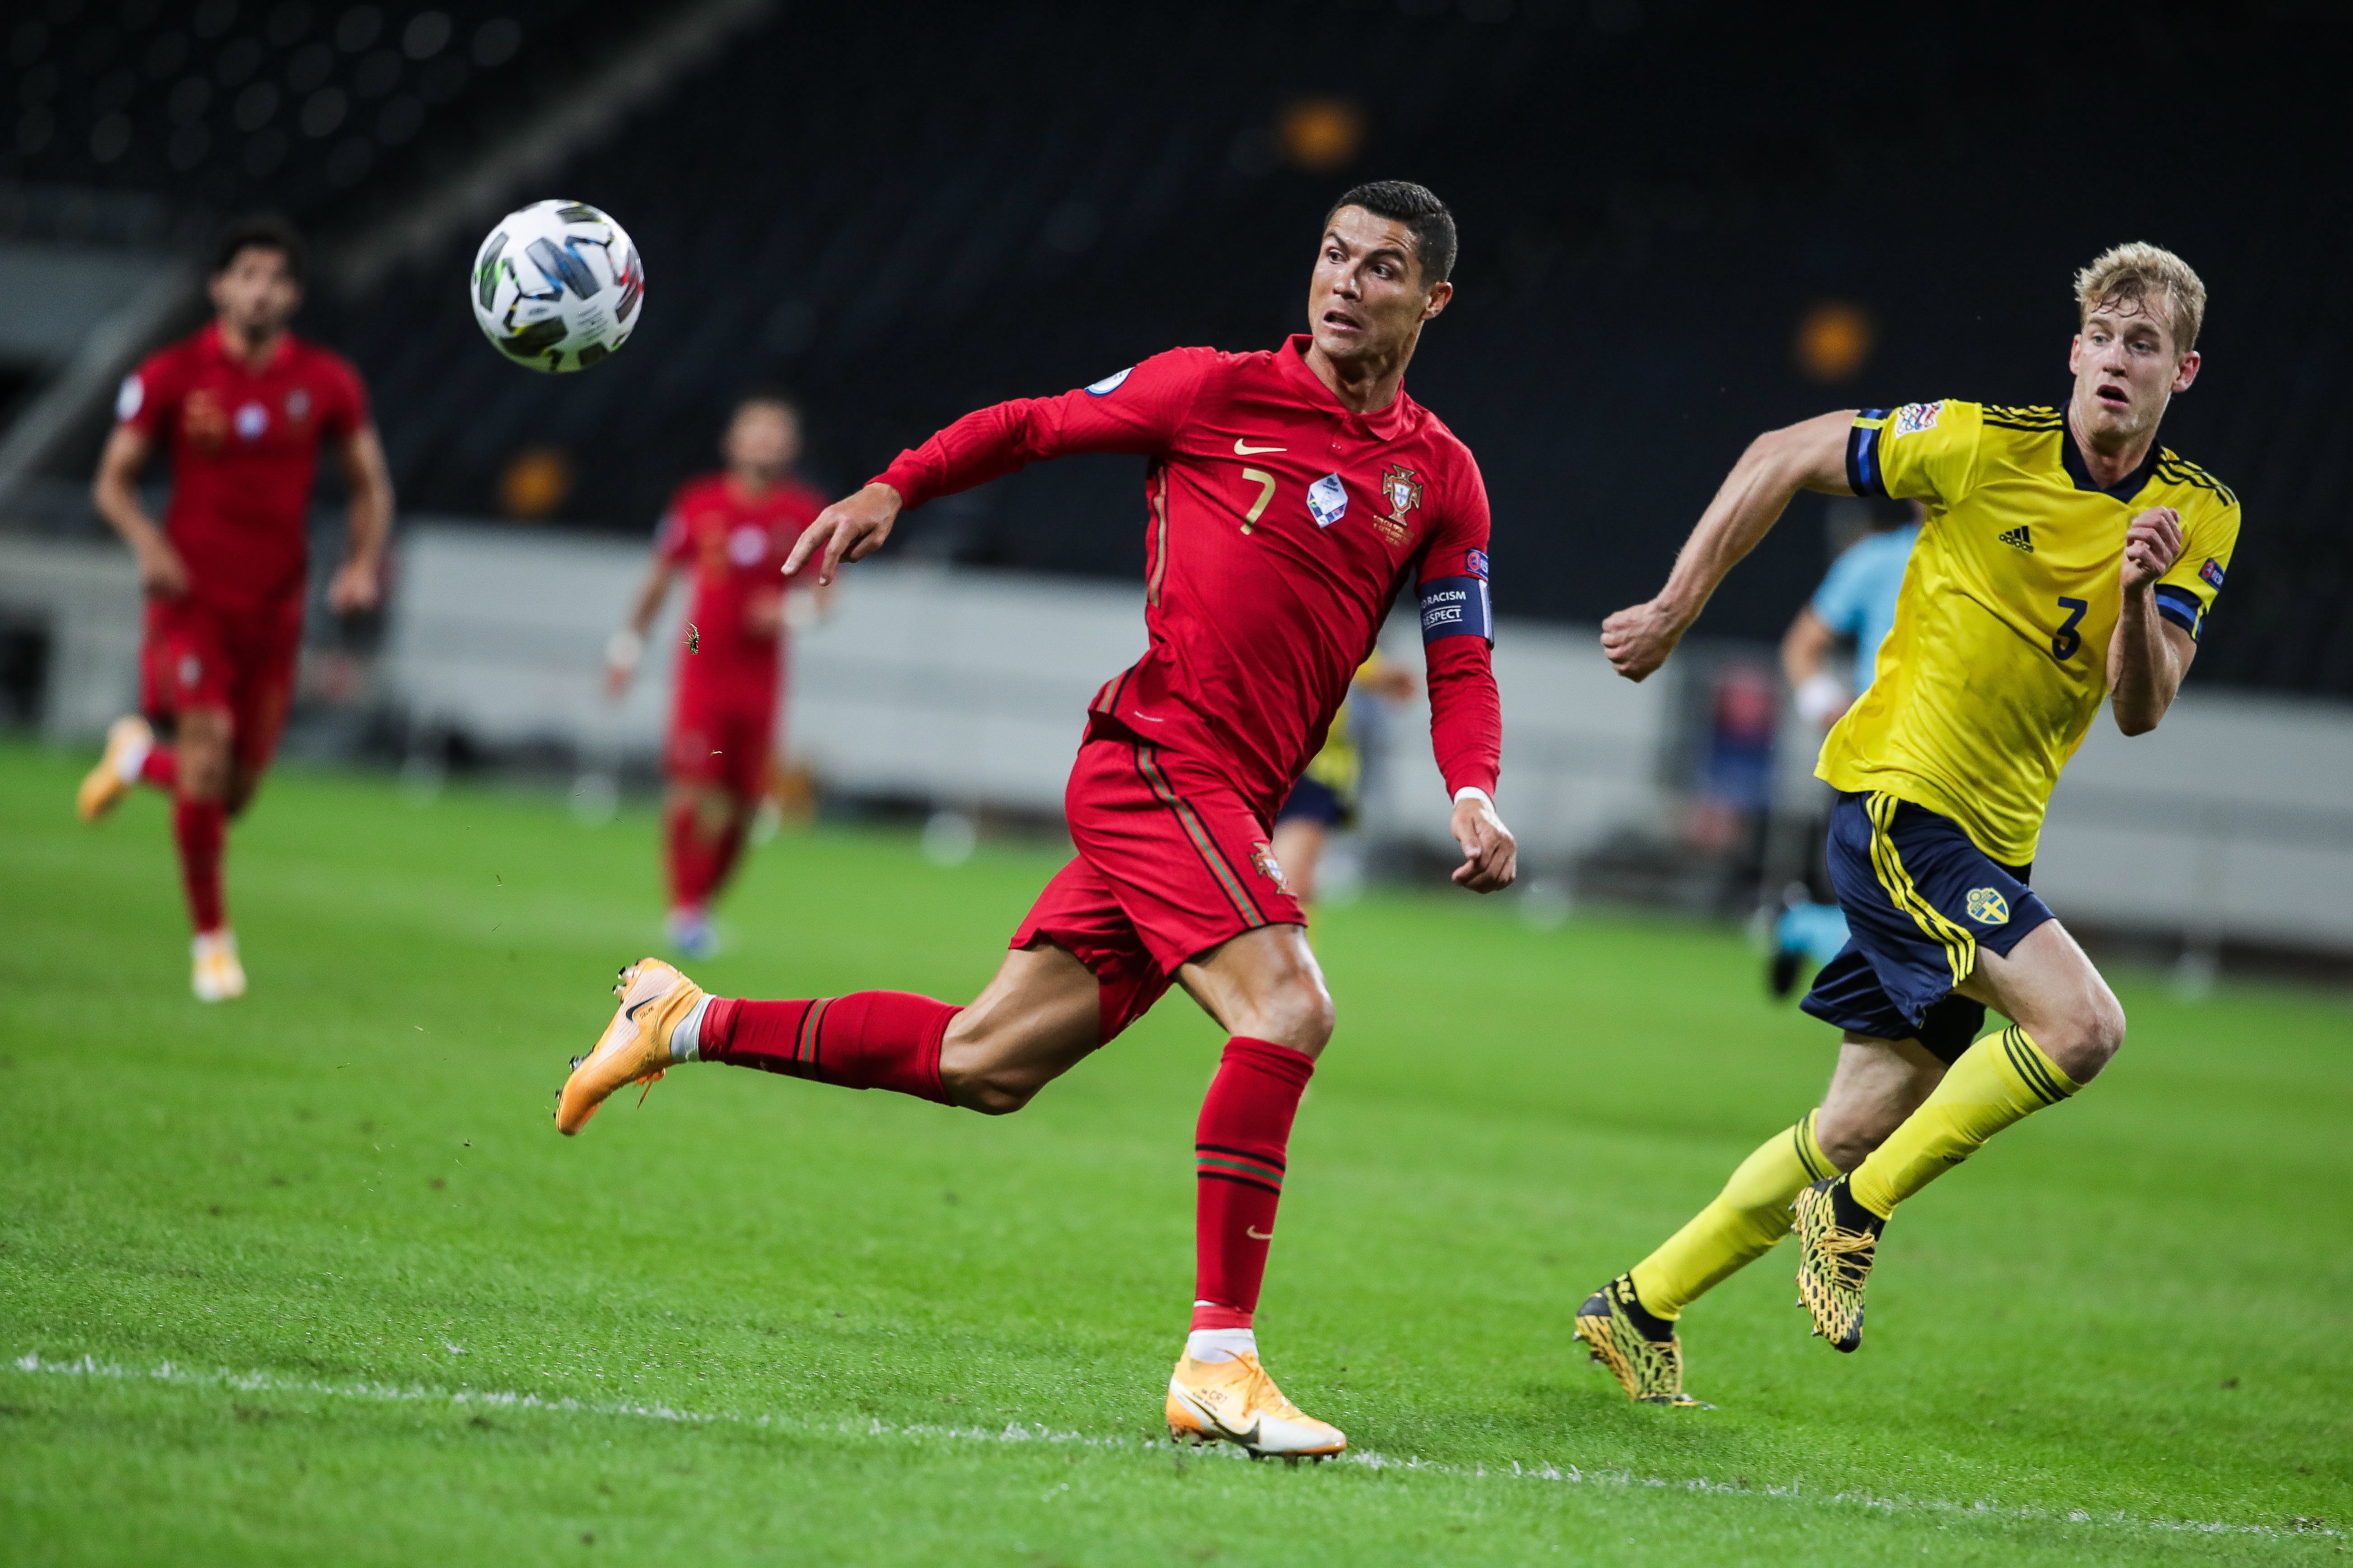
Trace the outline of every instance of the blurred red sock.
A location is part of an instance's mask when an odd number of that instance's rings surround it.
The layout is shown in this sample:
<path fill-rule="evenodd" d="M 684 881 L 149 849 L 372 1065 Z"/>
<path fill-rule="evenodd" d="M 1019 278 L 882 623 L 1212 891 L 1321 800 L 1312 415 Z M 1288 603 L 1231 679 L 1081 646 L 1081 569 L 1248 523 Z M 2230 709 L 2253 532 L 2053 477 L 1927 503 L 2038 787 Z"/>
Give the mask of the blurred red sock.
<path fill-rule="evenodd" d="M 226 834 L 227 812 L 222 803 L 180 797 L 174 805 L 174 829 L 181 860 L 183 878 L 194 929 L 200 935 L 218 931 L 226 923 L 220 869 Z"/>
<path fill-rule="evenodd" d="M 1314 1070 L 1313 1058 L 1280 1044 L 1238 1036 L 1229 1040 L 1201 1110 L 1197 1131 L 1197 1281 L 1192 1329 L 1249 1328 L 1260 1295 L 1284 1173 L 1287 1142 L 1299 1100 Z"/>
<path fill-rule="evenodd" d="M 830 999 L 776 1001 L 721 998 L 712 1000 L 701 1025 L 697 1055 L 701 1060 L 724 1062 L 855 1089 L 881 1088 L 944 1104 L 949 1103 L 940 1079 L 940 1049 L 949 1021 L 962 1009 L 927 997 L 899 992 L 864 992 Z"/>
<path fill-rule="evenodd" d="M 742 816 L 732 816 L 726 828 L 706 847 L 703 872 L 703 900 L 707 901 L 724 887 L 733 872 L 745 841 L 748 824 Z"/>
<path fill-rule="evenodd" d="M 142 765 L 139 781 L 169 793 L 176 792 L 178 778 L 175 751 L 168 745 L 155 744 L 151 747 Z"/>
<path fill-rule="evenodd" d="M 696 808 L 691 802 L 674 803 L 666 813 L 666 858 L 672 909 L 701 909 L 711 889 L 710 854 L 699 837 Z"/>

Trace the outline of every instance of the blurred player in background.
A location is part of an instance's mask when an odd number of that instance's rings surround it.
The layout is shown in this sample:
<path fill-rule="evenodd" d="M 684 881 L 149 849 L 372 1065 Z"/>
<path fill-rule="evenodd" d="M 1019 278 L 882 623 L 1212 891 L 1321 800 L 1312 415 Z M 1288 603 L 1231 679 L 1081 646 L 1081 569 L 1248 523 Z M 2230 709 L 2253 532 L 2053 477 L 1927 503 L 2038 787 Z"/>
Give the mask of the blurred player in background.
<path fill-rule="evenodd" d="M 792 475 L 803 447 L 799 411 L 782 395 L 758 392 L 739 402 L 721 444 L 726 469 L 688 481 L 677 491 L 659 527 L 652 564 L 627 626 L 609 640 L 606 666 L 606 689 L 617 698 L 626 690 L 674 580 L 683 571 L 694 574 L 687 636 L 675 655 L 676 681 L 667 744 L 666 862 L 670 892 L 669 934 L 674 948 L 688 957 L 708 956 L 717 949 L 709 906 L 735 867 L 754 815 L 762 805 L 776 741 L 787 646 L 787 595 L 800 581 L 781 569 L 803 531 L 824 508 L 824 497 Z"/>
<path fill-rule="evenodd" d="M 1330 835 L 1355 826 L 1361 803 L 1364 759 L 1356 730 L 1356 696 L 1363 693 L 1387 702 L 1409 702 L 1419 694 L 1419 685 L 1411 672 L 1375 651 L 1356 672 L 1351 693 L 1333 718 L 1325 743 L 1312 760 L 1278 812 L 1271 840 L 1273 856 L 1283 869 L 1293 893 L 1303 908 L 1313 908 L 1321 889 L 1320 870 Z"/>
<path fill-rule="evenodd" d="M 301 301 L 306 249 L 290 224 L 268 216 L 233 223 L 218 240 L 208 289 L 216 318 L 192 337 L 157 352 L 124 382 L 92 491 L 97 510 L 132 549 L 146 597 L 142 654 L 142 708 L 172 732 L 162 744 L 146 718 L 124 717 L 111 728 L 104 757 L 81 784 L 77 808 L 94 822 L 142 782 L 174 795 L 174 830 L 194 928 L 192 990 L 203 1001 L 241 996 L 247 984 L 224 901 L 222 870 L 227 823 L 248 805 L 271 758 L 291 701 L 307 594 L 309 508 L 320 451 L 332 457 L 350 493 L 348 552 L 327 592 L 331 608 L 347 615 L 376 605 L 394 497 L 359 375 L 342 357 L 294 336 L 287 328 Z M 172 498 L 162 527 L 148 518 L 135 487 L 142 469 L 158 447 L 169 454 Z"/>
<path fill-rule="evenodd" d="M 1387 181 L 1350 191 L 1327 215 L 1309 286 L 1308 331 L 1269 353 L 1173 349 L 1065 395 L 1006 403 L 965 416 L 818 518 L 796 550 L 824 579 L 884 543 L 901 510 L 1039 461 L 1082 451 L 1147 456 L 1146 654 L 1095 696 L 1064 802 L 1078 856 L 1053 878 L 1014 937 L 995 978 L 968 1007 L 892 991 L 794 1002 L 713 998 L 658 959 L 623 971 L 620 1009 L 561 1092 L 558 1130 L 575 1133 L 605 1097 L 683 1061 L 722 1061 L 858 1089 L 881 1088 L 993 1114 L 1013 1112 L 1180 984 L 1229 1037 L 1197 1124 L 1197 1267 L 1192 1327 L 1163 1406 L 1172 1435 L 1294 1456 L 1338 1453 L 1345 1436 L 1288 1402 L 1260 1364 L 1253 1327 L 1297 1105 L 1333 1027 L 1333 1005 L 1269 835 L 1274 815 L 1317 750 L 1398 592 L 1418 584 L 1437 753 L 1463 858 L 1455 882 L 1484 893 L 1514 880 L 1516 849 L 1492 801 L 1501 748 L 1487 590 L 1489 512 L 1482 479 L 1467 448 L 1401 386 L 1421 330 L 1449 301 L 1456 237 L 1451 213 L 1421 186 Z"/>
<path fill-rule="evenodd" d="M 1892 626 L 1906 565 L 1919 531 L 1920 503 L 1883 501 L 1870 513 L 1869 531 L 1841 552 L 1810 602 L 1794 618 L 1781 644 L 1780 661 L 1800 718 L 1817 733 L 1825 734 L 1873 678 L 1879 648 Z M 1826 879 L 1827 817 L 1816 808 L 1807 825 L 1807 882 L 1793 884 L 1774 932 L 1774 950 L 1768 963 L 1768 987 L 1775 997 L 1787 996 L 1805 957 L 1825 964 L 1844 946 L 1849 931 Z M 1852 678 L 1843 679 L 1831 665 L 1831 655 L 1842 641 L 1852 648 Z M 1809 780 L 1812 791 L 1827 787 Z"/>
<path fill-rule="evenodd" d="M 2121 1047 L 2126 1016 L 2100 974 L 2028 883 L 2051 788 L 2105 701 L 2126 736 L 2155 729 L 2190 665 L 2237 540 L 2241 508 L 2225 486 L 2155 441 L 2169 400 L 2197 377 L 2205 286 L 2179 257 L 2149 245 L 2116 247 L 2078 273 L 2073 395 L 2063 411 L 1949 401 L 1830 414 L 1757 438 L 1695 528 L 1661 595 L 1604 622 L 1603 647 L 1621 674 L 1639 680 L 1661 666 L 1730 569 L 1764 536 L 1798 489 L 1921 500 L 1927 510 L 1873 682 L 1830 732 L 1817 771 L 1840 793 L 1831 821 L 1829 864 L 1852 932 L 1846 949 L 1819 973 L 1802 1008 L 1843 1031 L 1841 1057 L 1820 1107 L 1752 1152 L 1713 1203 L 1649 1258 L 1595 1293 L 1578 1311 L 1577 1332 L 1635 1399 L 1685 1405 L 1676 1321 L 1684 1306 L 1775 1245 L 1795 1224 L 1799 1293 L 1818 1332 L 1841 1352 L 1859 1347 L 1866 1283 L 1884 1226 L 1897 1205 L 2011 1124 L 2080 1090 Z M 1989 1005 L 2012 1024 L 1976 1040 Z"/>

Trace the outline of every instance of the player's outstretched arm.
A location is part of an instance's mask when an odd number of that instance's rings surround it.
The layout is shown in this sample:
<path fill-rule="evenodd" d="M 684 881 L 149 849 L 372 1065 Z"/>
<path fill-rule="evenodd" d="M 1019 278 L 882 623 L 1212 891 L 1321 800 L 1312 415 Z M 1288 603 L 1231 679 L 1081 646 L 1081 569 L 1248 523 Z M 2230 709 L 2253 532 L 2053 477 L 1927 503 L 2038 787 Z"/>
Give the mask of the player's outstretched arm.
<path fill-rule="evenodd" d="M 1799 489 L 1849 495 L 1844 455 L 1856 411 L 1844 409 L 1757 437 L 1739 459 L 1682 549 L 1665 587 L 1652 600 L 1617 612 L 1605 620 L 1601 639 L 1604 651 L 1619 673 L 1639 682 L 1662 665 L 1730 570 L 1761 541 Z"/>
<path fill-rule="evenodd" d="M 114 428 L 102 453 L 91 492 L 95 509 L 133 551 L 142 588 L 148 593 L 173 598 L 185 593 L 189 583 L 185 564 L 164 533 L 146 514 L 137 494 L 136 482 L 151 451 L 148 438 L 141 430 L 123 424 Z"/>
<path fill-rule="evenodd" d="M 2180 554 L 2184 537 L 2179 514 L 2171 508 L 2152 508 L 2138 514 L 2128 526 L 2120 572 L 2122 600 L 2118 624 L 2110 645 L 2107 666 L 2113 717 L 2124 735 L 2136 736 L 2154 731 L 2168 711 L 2198 647 L 2190 632 L 2164 617 L 2158 608 L 2155 588 Z"/>
<path fill-rule="evenodd" d="M 678 570 L 676 564 L 658 549 L 649 572 L 633 604 L 628 622 L 607 640 L 603 683 L 608 696 L 617 699 L 626 691 L 643 656 L 646 638 L 667 597 Z"/>
<path fill-rule="evenodd" d="M 347 555 L 330 584 L 328 598 L 331 608 L 343 615 L 373 608 L 380 600 L 382 570 L 394 510 L 393 490 L 380 438 L 374 425 L 363 426 L 336 448 L 336 458 L 350 495 Z"/>
<path fill-rule="evenodd" d="M 820 588 L 829 586 L 841 562 L 862 560 L 887 542 L 903 504 L 900 492 L 892 485 L 877 480 L 826 508 L 800 535 L 781 571 L 789 577 L 813 557 L 818 560 L 817 581 Z"/>

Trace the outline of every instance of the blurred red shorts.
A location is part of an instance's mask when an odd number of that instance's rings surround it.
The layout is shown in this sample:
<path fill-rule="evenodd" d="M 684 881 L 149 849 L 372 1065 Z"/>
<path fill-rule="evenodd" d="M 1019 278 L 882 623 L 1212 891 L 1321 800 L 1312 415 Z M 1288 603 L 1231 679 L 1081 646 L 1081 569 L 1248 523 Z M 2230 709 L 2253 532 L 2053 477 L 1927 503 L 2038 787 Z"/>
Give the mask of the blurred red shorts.
<path fill-rule="evenodd" d="M 752 799 L 765 788 L 768 764 L 778 729 L 779 687 L 772 658 L 765 666 L 740 671 L 702 671 L 681 678 L 675 699 L 665 755 L 667 777 L 677 784 L 717 788 L 739 799 Z"/>
<path fill-rule="evenodd" d="M 233 757 L 239 767 L 255 774 L 269 766 L 290 706 L 302 629 L 302 601 L 254 610 L 230 609 L 185 595 L 177 597 L 151 596 L 146 603 L 142 656 L 142 710 L 158 721 L 195 710 L 225 710 L 231 717 Z"/>
<path fill-rule="evenodd" d="M 1107 1042 L 1146 1012 L 1168 988 L 1181 965 L 1243 932 L 1272 924 L 1305 925 L 1305 918 L 1272 856 L 1268 829 L 1217 768 L 1128 736 L 1092 732 L 1082 747 L 1065 793 L 1066 817 L 1079 855 L 1050 879 L 1008 945 L 1022 950 L 1048 941 L 1072 953 L 1094 973 L 1101 986 L 1102 1040 Z"/>

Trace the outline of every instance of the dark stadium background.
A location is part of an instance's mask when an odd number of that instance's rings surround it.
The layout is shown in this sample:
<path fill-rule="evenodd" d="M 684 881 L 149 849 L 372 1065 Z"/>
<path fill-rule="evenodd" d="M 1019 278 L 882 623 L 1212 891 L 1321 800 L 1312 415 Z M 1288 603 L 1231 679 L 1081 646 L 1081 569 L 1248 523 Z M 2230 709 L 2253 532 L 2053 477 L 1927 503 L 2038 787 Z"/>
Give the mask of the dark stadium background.
<path fill-rule="evenodd" d="M 405 510 L 491 514 L 518 451 L 558 449 L 574 479 L 550 525 L 641 531 L 744 387 L 779 383 L 806 398 L 818 479 L 846 488 L 941 422 L 989 399 L 1065 389 L 1172 343 L 1263 347 L 1297 327 L 1316 219 L 1357 178 L 1410 176 L 1444 195 L 1462 226 L 1458 302 L 1429 333 L 1409 384 L 1479 452 L 1493 495 L 1499 610 L 1588 622 L 1649 592 L 1721 473 L 1754 431 L 1830 407 L 1947 395 L 2022 404 L 2063 398 L 2072 269 L 2110 242 L 2144 237 L 2181 250 L 2211 284 L 2206 374 L 2169 417 L 2165 438 L 2242 495 L 2247 529 L 2197 682 L 2353 693 L 2353 532 L 2337 492 L 2353 428 L 2337 266 L 2348 250 L 2341 6 L 2295 4 L 1886 7 L 1640 0 L 1436 0 L 1277 5 L 808 3 L 767 8 L 715 55 L 534 184 L 610 209 L 638 239 L 650 279 L 646 323 L 620 358 L 595 374 L 542 384 L 484 350 L 462 299 L 476 225 L 353 291 L 335 266 L 407 201 L 642 47 L 665 8 L 595 0 L 516 0 L 438 12 L 292 0 L 18 0 L 1 25 L 0 232 L 53 237 L 126 226 L 149 242 L 194 247 L 223 215 L 280 206 L 319 236 L 323 272 L 303 326 L 356 358 L 374 389 Z M 974 563 L 1117 577 L 1141 563 L 1138 463 L 1093 458 L 1026 475 L 913 519 L 901 548 Z M 1825 563 L 1820 501 L 1798 515 L 1730 582 L 1701 629 L 1746 638 L 1776 636 Z M 1802 319 L 1825 304 L 1860 311 L 1872 344 L 1850 375 L 1809 376 L 1793 348 Z M 1355 150 L 1314 168 L 1281 129 L 1303 100 L 1362 125 Z M 237 83 L 276 73 L 325 84 L 262 118 Z M 58 479 L 87 476 L 96 421 L 51 459 Z"/>

